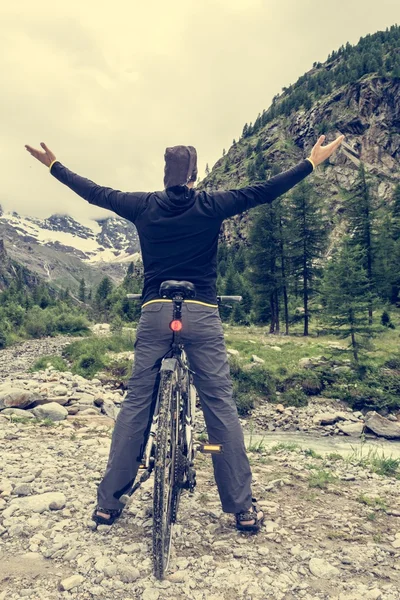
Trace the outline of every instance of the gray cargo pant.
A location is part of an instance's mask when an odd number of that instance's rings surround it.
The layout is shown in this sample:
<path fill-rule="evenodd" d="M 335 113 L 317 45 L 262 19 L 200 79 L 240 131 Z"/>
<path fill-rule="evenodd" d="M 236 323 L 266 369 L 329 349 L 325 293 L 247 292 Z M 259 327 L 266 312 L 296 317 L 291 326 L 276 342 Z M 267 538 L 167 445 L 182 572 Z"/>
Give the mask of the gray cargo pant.
<path fill-rule="evenodd" d="M 232 388 L 222 326 L 218 309 L 194 303 L 185 303 L 182 308 L 182 337 L 191 368 L 195 372 L 194 380 L 199 395 L 208 433 L 209 443 L 223 444 L 223 453 L 212 456 L 216 483 L 224 512 L 236 513 L 248 510 L 252 506 L 251 471 L 244 444 L 243 432 L 238 417 L 237 409 L 232 397 Z M 119 500 L 120 496 L 131 489 L 137 474 L 149 429 L 156 398 L 161 360 L 171 347 L 172 335 L 169 325 L 172 318 L 172 303 L 156 302 L 144 307 L 138 324 L 133 372 L 128 384 L 128 393 L 123 402 L 115 424 L 107 467 L 104 477 L 98 488 L 98 506 L 109 509 L 120 509 L 124 506 Z"/>

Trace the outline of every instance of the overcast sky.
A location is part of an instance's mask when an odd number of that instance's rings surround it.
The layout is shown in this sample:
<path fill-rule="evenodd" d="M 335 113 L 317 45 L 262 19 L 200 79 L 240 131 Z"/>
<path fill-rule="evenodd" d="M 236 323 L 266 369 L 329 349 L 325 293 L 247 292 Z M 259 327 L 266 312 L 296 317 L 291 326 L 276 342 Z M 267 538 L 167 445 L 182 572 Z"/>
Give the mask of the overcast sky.
<path fill-rule="evenodd" d="M 82 219 L 110 214 L 90 206 L 50 176 L 45 167 L 33 159 L 24 148 L 25 143 L 37 146 L 44 140 L 60 160 L 72 170 L 101 184 L 123 190 L 146 191 L 162 189 L 164 151 L 166 146 L 181 144 L 195 145 L 199 156 L 199 175 L 203 178 L 206 162 L 211 166 L 241 133 L 244 123 L 254 121 L 258 113 L 269 106 L 273 96 L 312 67 L 314 61 L 325 61 L 330 52 L 346 42 L 357 43 L 360 37 L 384 29 L 400 20 L 399 0 L 229 0 L 114 0 L 102 3 L 97 0 L 69 0 L 65 2 L 50 0 L 20 0 L 0 3 L 0 71 L 2 76 L 0 107 L 0 155 L 2 172 L 0 198 L 3 208 L 34 216 L 44 217 L 57 212 L 66 212 Z"/>

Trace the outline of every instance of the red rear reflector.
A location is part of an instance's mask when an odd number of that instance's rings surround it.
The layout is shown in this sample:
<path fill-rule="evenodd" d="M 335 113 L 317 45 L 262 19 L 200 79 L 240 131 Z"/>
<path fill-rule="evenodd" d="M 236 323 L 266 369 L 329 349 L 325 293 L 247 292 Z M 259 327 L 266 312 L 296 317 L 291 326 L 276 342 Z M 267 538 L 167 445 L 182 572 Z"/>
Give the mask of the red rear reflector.
<path fill-rule="evenodd" d="M 182 322 L 179 320 L 173 320 L 172 322 L 171 320 L 170 327 L 173 332 L 181 331 L 182 327 Z"/>

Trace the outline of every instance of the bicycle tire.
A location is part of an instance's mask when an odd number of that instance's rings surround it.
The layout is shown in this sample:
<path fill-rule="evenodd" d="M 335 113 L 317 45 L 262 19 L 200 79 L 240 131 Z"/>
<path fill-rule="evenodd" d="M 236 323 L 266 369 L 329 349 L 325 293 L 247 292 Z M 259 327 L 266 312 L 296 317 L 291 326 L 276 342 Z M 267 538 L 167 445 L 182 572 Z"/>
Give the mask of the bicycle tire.
<path fill-rule="evenodd" d="M 159 387 L 159 417 L 155 448 L 154 485 L 153 504 L 153 556 L 154 574 L 157 579 L 162 580 L 168 567 L 171 547 L 172 527 L 171 510 L 172 487 L 174 470 L 176 443 L 173 419 L 173 413 L 172 403 L 174 391 L 174 373 L 170 371 L 163 371 L 161 375 Z"/>

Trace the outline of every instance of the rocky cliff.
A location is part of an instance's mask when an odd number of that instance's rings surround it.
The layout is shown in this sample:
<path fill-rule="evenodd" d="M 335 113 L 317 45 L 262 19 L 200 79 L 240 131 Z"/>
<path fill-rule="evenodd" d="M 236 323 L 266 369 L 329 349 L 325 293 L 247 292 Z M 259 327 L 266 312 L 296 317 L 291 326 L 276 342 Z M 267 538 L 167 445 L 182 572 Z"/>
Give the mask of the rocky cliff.
<path fill-rule="evenodd" d="M 255 161 L 260 153 L 266 167 L 266 177 L 273 175 L 275 169 L 283 170 L 289 168 L 308 155 L 318 136 L 323 132 L 329 142 L 342 132 L 347 143 L 357 153 L 376 184 L 376 191 L 383 202 L 390 203 L 395 185 L 400 182 L 400 79 L 387 78 L 370 75 L 352 84 L 345 85 L 319 100 L 308 110 L 303 108 L 288 116 L 282 115 L 271 121 L 250 137 L 244 137 L 230 148 L 226 156 L 217 161 L 209 176 L 202 182 L 201 187 L 211 189 L 242 187 L 250 183 L 248 174 L 250 161 Z M 311 177 L 320 194 L 324 196 L 333 215 L 340 211 L 345 193 L 350 190 L 357 174 L 357 165 L 350 152 L 343 148 L 316 170 Z M 225 223 L 224 237 L 228 242 L 247 238 L 249 215 L 245 215 Z M 255 152 L 257 145 L 260 152 Z"/>

